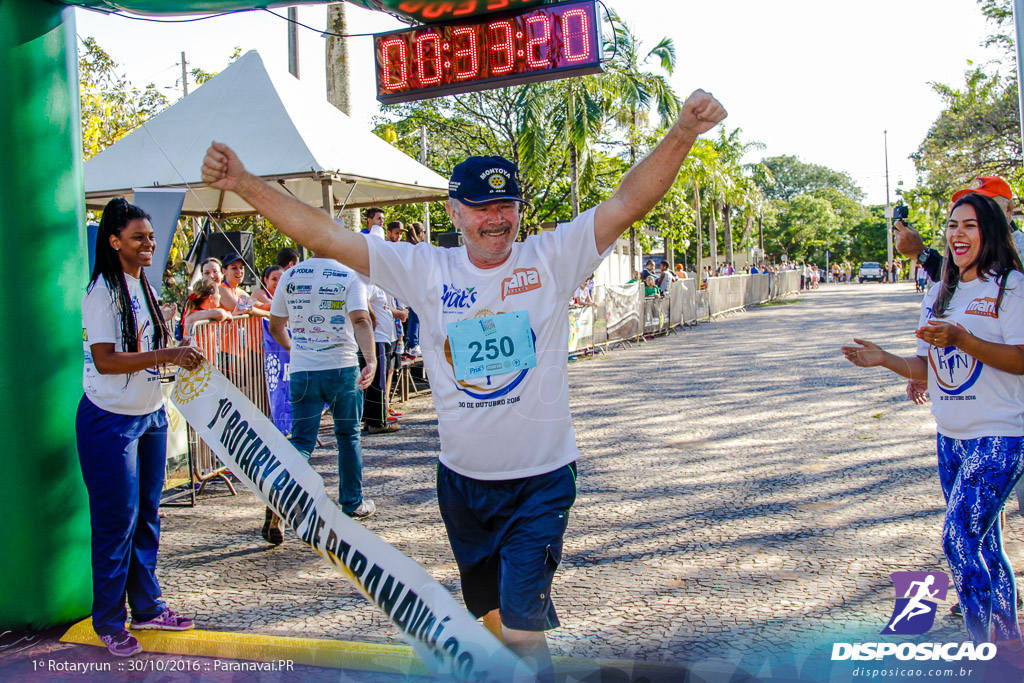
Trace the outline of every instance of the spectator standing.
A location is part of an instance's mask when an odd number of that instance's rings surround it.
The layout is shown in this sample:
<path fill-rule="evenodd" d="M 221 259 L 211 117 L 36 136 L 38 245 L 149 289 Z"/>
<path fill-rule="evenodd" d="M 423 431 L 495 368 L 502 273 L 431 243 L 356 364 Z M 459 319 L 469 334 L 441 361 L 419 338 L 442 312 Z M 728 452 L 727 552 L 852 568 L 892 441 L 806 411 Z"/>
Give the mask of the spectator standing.
<path fill-rule="evenodd" d="M 361 230 L 361 234 L 372 234 L 383 238 L 384 234 L 383 228 L 385 219 L 385 214 L 384 210 L 378 207 L 369 207 L 364 212 L 365 227 Z"/>
<path fill-rule="evenodd" d="M 193 621 L 166 607 L 155 572 L 160 534 L 159 507 L 165 472 L 167 425 L 157 367 L 170 362 L 192 370 L 204 361 L 195 346 L 169 348 L 170 334 L 143 269 L 152 265 L 156 240 L 148 213 L 119 197 L 106 204 L 98 229 L 93 270 L 83 301 L 84 391 L 76 416 L 76 435 L 80 464 L 89 499 L 92 560 L 92 627 L 112 655 L 126 658 L 143 650 L 135 637 L 125 629 L 126 597 L 132 613 L 131 629 L 185 630 L 193 628 Z"/>
<path fill-rule="evenodd" d="M 971 192 L 992 198 L 1004 212 L 1011 234 L 1011 239 L 1019 256 L 1024 256 L 1024 234 L 1013 221 L 1015 208 L 1011 188 L 1002 178 L 995 176 L 982 176 L 974 179 L 968 187 L 960 190 L 952 195 L 951 201 L 955 202 Z M 897 230 L 895 244 L 898 252 L 906 257 L 915 259 L 918 264 L 924 267 L 930 279 L 935 283 L 941 280 L 943 256 L 933 248 L 926 248 L 919 233 L 900 219 L 893 226 Z"/>
<path fill-rule="evenodd" d="M 376 359 L 376 371 L 369 385 L 364 389 L 363 424 L 369 434 L 391 433 L 399 430 L 399 424 L 388 421 L 388 378 L 394 367 L 394 347 L 396 339 L 395 319 L 389 304 L 389 297 L 384 291 L 375 285 L 367 284 L 367 302 L 375 320 L 374 336 Z M 366 358 L 361 356 L 361 365 L 366 366 Z"/>
<path fill-rule="evenodd" d="M 221 260 L 214 257 L 209 257 L 202 262 L 201 267 L 201 271 L 202 277 L 215 282 L 219 287 L 224 280 Z"/>
<path fill-rule="evenodd" d="M 941 541 L 960 601 L 969 637 L 977 643 L 989 642 L 993 625 L 1000 645 L 1019 654 L 1022 649 L 1016 611 L 1016 587 L 1012 570 L 1003 549 L 999 513 L 1024 469 L 1024 377 L 1024 275 L 1019 257 L 1013 249 L 1004 213 L 990 198 L 971 192 L 955 202 L 946 227 L 946 264 L 941 282 L 931 288 L 923 301 L 916 356 L 899 358 L 871 343 L 855 339 L 856 346 L 842 347 L 846 358 L 860 367 L 882 366 L 914 381 L 926 378 L 939 394 L 931 404 L 938 430 L 937 443 L 940 480 L 947 505 Z"/>
<path fill-rule="evenodd" d="M 377 368 L 372 326 L 366 302 L 366 287 L 355 272 L 330 258 L 313 257 L 287 271 L 280 281 L 272 303 L 269 330 L 275 340 L 290 353 L 290 399 L 292 418 L 291 444 L 308 459 L 315 446 L 325 402 L 333 415 L 338 452 L 339 488 L 338 501 L 345 513 L 354 518 L 365 518 L 375 513 L 375 503 L 362 495 L 362 454 L 360 432 L 363 404 L 362 389 L 368 386 Z M 268 510 L 263 535 L 271 543 L 281 543 L 280 520 Z M 366 358 L 366 366 L 360 373 L 356 347 Z"/>
<path fill-rule="evenodd" d="M 290 384 L 288 370 L 290 363 L 290 353 L 280 345 L 270 332 L 269 319 L 263 319 L 261 323 L 262 333 L 264 372 L 266 378 L 271 418 L 282 434 L 289 435 L 291 431 Z M 254 305 L 269 312 L 281 277 L 285 271 L 282 266 L 272 265 L 263 270 L 261 279 L 264 286 L 253 292 L 253 298 L 258 302 Z M 265 520 L 266 528 L 262 535 L 269 541 L 270 530 Z M 283 540 L 283 535 L 279 536 L 275 533 L 273 538 Z"/>
<path fill-rule="evenodd" d="M 252 292 L 252 298 L 254 301 L 254 308 L 258 308 L 265 311 L 269 311 L 273 296 L 281 277 L 284 272 L 284 267 L 277 265 L 272 265 L 265 268 L 261 276 L 261 286 Z"/>
<path fill-rule="evenodd" d="M 422 357 L 422 351 L 420 345 L 420 324 L 419 317 L 413 308 L 408 308 L 408 318 L 406 326 L 406 353 L 409 357 L 416 358 Z M 425 234 L 423 224 L 419 222 L 413 222 L 410 226 L 407 232 L 406 238 L 408 242 L 415 245 L 424 241 Z"/>
<path fill-rule="evenodd" d="M 653 275 L 649 275 L 644 281 L 645 293 L 645 297 L 661 297 L 661 292 L 657 285 Z"/>
<path fill-rule="evenodd" d="M 298 251 L 292 248 L 284 247 L 279 250 L 276 257 L 275 264 L 285 271 L 301 262 L 300 255 Z"/>
<path fill-rule="evenodd" d="M 268 310 L 254 307 L 255 301 L 241 286 L 245 270 L 245 260 L 239 253 L 233 253 L 224 257 L 223 261 L 224 267 L 224 281 L 221 286 L 228 291 L 222 293 L 222 299 L 226 297 L 235 299 L 235 307 L 232 311 L 232 315 L 251 315 L 264 318 L 269 316 Z"/>
<path fill-rule="evenodd" d="M 667 261 L 663 260 L 660 265 L 660 269 L 661 271 L 657 283 L 662 296 L 667 296 L 672 282 L 675 278 Z"/>
<path fill-rule="evenodd" d="M 193 325 L 199 321 L 206 320 L 217 322 L 229 319 L 231 314 L 219 307 L 221 287 L 211 279 L 205 278 L 197 281 L 188 296 L 184 307 L 179 327 L 178 338 L 182 339 L 191 335 Z"/>

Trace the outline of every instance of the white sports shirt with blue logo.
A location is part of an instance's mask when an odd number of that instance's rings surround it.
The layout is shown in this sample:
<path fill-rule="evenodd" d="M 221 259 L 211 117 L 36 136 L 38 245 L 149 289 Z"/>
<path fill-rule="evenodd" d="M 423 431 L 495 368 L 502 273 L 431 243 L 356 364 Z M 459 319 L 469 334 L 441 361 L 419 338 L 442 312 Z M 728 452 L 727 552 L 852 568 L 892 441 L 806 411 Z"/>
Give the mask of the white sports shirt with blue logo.
<path fill-rule="evenodd" d="M 311 258 L 291 268 L 281 277 L 271 305 L 270 313 L 275 316 L 288 318 L 292 337 L 289 373 L 330 370 L 358 366 L 357 345 L 349 316 L 351 311 L 367 311 L 366 286 L 355 272 L 337 261 L 324 258 Z"/>
<path fill-rule="evenodd" d="M 928 364 L 928 382 L 933 412 L 939 433 L 951 438 L 970 439 L 992 436 L 1024 436 L 1024 378 L 989 367 L 956 347 L 939 348 L 918 340 L 917 355 L 926 357 Z M 1010 274 L 998 315 L 995 309 L 998 295 L 998 284 L 994 276 L 983 282 L 980 278 L 958 285 L 944 317 L 939 319 L 932 317 L 932 308 L 942 283 L 932 285 L 922 303 L 921 328 L 931 319 L 957 325 L 983 340 L 1003 344 L 1024 345 L 1024 274 L 1015 271 Z"/>
<path fill-rule="evenodd" d="M 109 412 L 125 415 L 146 415 L 159 409 L 163 404 L 158 371 L 154 366 L 132 374 L 100 374 L 93 363 L 91 348 L 93 344 L 112 343 L 116 352 L 125 352 L 121 332 L 120 314 L 103 277 L 99 277 L 83 298 L 82 307 L 84 359 L 83 383 L 85 393 L 94 405 Z M 135 315 L 140 352 L 152 351 L 153 326 L 142 288 L 141 281 L 126 274 L 125 279 Z"/>
<path fill-rule="evenodd" d="M 410 305 L 419 314 L 421 346 L 439 422 L 442 463 L 459 474 L 481 480 L 513 479 L 551 472 L 579 458 L 569 407 L 567 367 L 569 329 L 568 308 L 573 291 L 608 256 L 597 252 L 592 208 L 570 223 L 513 244 L 509 260 L 495 269 L 479 269 L 470 263 L 465 247 L 445 249 L 422 243 L 416 245 L 368 239 L 371 281 Z M 512 312 L 527 312 L 535 341 L 537 367 L 461 381 L 457 380 L 447 346 L 447 323 Z"/>

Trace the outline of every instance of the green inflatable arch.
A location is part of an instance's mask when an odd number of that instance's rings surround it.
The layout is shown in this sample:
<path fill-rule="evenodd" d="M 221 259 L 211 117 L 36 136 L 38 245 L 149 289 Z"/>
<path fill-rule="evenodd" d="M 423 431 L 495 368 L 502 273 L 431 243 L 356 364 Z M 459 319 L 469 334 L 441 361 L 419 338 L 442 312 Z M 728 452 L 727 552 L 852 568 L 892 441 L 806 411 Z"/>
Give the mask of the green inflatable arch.
<path fill-rule="evenodd" d="M 0 226 L 6 274 L 0 308 L 0 430 L 7 442 L 0 454 L 0 629 L 42 628 L 87 616 L 91 602 L 88 502 L 77 459 L 74 427 L 76 407 L 82 393 L 81 298 L 87 270 L 76 37 L 72 7 L 42 0 L 3 0 L 0 4 L 0 70 L 5 80 L 4 99 L 0 106 Z M 231 0 L 81 0 L 81 6 L 157 14 L 201 13 L 298 4 L 294 1 L 262 2 Z M 541 0 L 463 0 L 459 2 L 384 0 L 354 0 L 355 4 L 416 18 L 448 18 L 456 11 L 462 16 L 536 3 Z M 313 0 L 308 4 L 325 4 L 329 0 Z"/>

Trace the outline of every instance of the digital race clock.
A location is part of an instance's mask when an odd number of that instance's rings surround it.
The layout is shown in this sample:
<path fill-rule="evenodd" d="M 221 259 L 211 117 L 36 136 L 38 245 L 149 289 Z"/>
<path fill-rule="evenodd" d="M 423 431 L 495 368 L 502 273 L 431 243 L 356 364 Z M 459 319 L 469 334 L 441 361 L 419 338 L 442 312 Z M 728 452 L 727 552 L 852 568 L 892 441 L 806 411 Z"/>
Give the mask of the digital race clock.
<path fill-rule="evenodd" d="M 467 20 L 421 26 L 374 36 L 378 100 L 385 104 L 600 72 L 600 33 L 595 0 L 582 0 L 532 8 Z"/>

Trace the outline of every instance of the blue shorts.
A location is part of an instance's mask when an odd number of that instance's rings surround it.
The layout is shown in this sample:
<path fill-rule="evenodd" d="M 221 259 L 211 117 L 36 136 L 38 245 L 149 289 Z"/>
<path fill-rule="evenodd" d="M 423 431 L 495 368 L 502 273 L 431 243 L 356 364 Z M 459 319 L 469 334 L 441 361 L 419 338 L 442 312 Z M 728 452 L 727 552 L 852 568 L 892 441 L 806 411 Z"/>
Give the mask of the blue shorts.
<path fill-rule="evenodd" d="M 576 464 L 572 463 L 549 473 L 521 479 L 493 481 L 476 480 L 460 475 L 439 463 L 437 475 L 438 502 L 452 549 L 459 567 L 464 599 L 468 610 L 478 619 L 495 609 L 500 609 L 501 621 L 508 628 L 527 631 L 543 631 L 560 625 L 550 595 L 554 573 L 561 560 L 563 541 L 569 511 L 576 498 Z"/>

